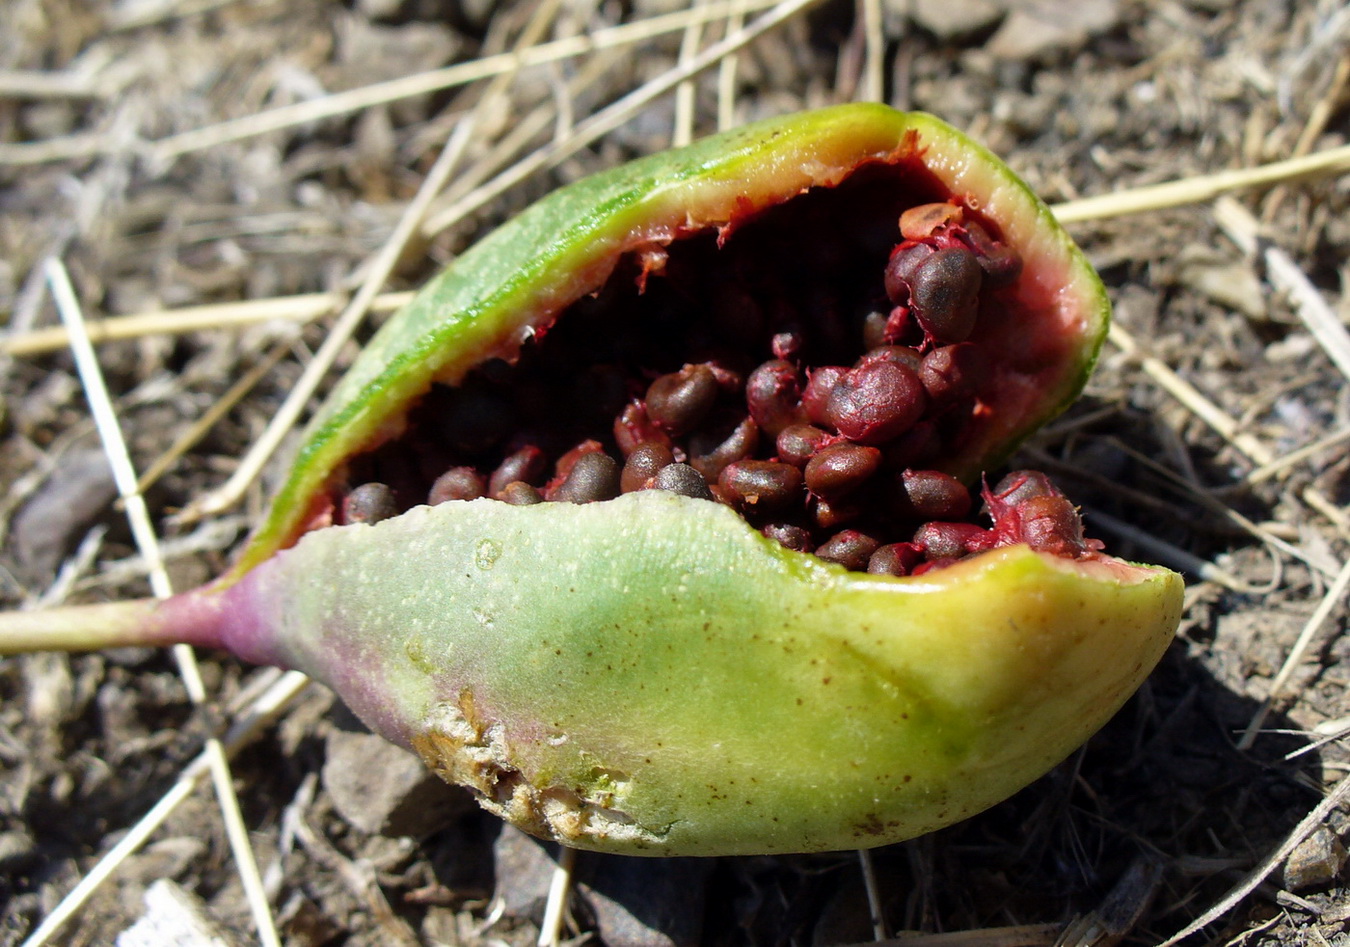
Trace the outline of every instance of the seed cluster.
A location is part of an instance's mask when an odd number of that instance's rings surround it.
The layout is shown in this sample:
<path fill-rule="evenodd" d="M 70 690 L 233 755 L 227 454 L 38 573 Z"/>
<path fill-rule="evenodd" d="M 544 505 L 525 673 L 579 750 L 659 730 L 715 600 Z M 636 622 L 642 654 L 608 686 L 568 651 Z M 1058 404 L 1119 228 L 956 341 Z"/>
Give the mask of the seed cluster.
<path fill-rule="evenodd" d="M 987 356 L 974 341 L 980 319 L 999 317 L 998 292 L 1015 282 L 1022 266 L 1018 255 L 957 203 L 909 201 L 889 225 L 839 234 L 835 214 L 808 194 L 743 227 L 720 247 L 708 236 L 674 243 L 658 277 L 627 260 L 597 297 L 576 303 L 513 363 L 490 361 L 453 388 L 437 388 L 412 412 L 409 435 L 352 463 L 353 488 L 342 501 L 342 522 L 372 522 L 413 506 L 487 497 L 513 504 L 602 501 L 636 490 L 657 489 L 731 506 L 763 533 L 792 549 L 873 574 L 918 574 L 998 545 L 1020 542 L 1063 556 L 1090 556 L 1100 545 L 1084 538 L 1077 511 L 1043 475 L 1019 471 L 983 493 L 990 529 L 964 522 L 975 503 L 963 484 L 932 467 L 969 417 L 998 393 L 981 390 Z M 854 225 L 872 196 L 865 188 L 842 196 L 854 204 Z M 821 235 L 819 243 L 783 238 L 784 231 Z"/>

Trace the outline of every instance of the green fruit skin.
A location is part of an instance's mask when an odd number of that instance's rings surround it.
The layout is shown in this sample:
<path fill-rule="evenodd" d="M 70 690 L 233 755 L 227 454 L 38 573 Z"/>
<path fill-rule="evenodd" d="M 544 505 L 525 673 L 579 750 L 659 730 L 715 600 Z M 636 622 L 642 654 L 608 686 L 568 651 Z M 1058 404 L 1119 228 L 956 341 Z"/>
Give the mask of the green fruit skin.
<path fill-rule="evenodd" d="M 199 641 L 217 641 L 247 659 L 302 669 L 324 681 L 378 732 L 419 752 L 436 771 L 477 791 L 485 806 L 531 832 L 583 849 L 661 855 L 801 852 L 873 846 L 908 838 L 973 815 L 1043 774 L 1104 723 L 1154 667 L 1179 622 L 1181 583 L 1175 574 L 1098 557 L 1072 562 L 1009 546 L 920 578 L 870 577 L 784 550 L 719 505 L 651 491 L 582 507 L 563 503 L 517 507 L 485 500 L 422 507 L 380 524 L 314 530 L 350 456 L 399 434 L 405 409 L 436 382 L 452 384 L 489 357 L 509 357 L 572 302 L 602 285 L 621 254 L 656 248 L 693 230 L 724 227 L 813 187 L 831 186 L 862 165 L 885 163 L 939 185 L 997 226 L 1025 263 L 1004 323 L 994 326 L 990 350 L 1009 355 L 997 405 L 946 468 L 970 479 L 1077 396 L 1104 337 L 1109 308 L 1101 282 L 1050 213 L 1004 165 L 982 148 L 933 117 L 853 104 L 761 123 L 615 169 L 556 192 L 472 248 L 379 332 L 318 414 L 269 518 L 232 572 L 211 588 L 165 604 L 155 622 L 196 626 Z"/>
<path fill-rule="evenodd" d="M 326 682 L 378 732 L 417 751 L 437 772 L 476 791 L 488 808 L 533 833 L 582 849 L 648 855 L 715 855 L 835 850 L 891 843 L 933 830 L 986 809 L 1047 771 L 1100 727 L 1141 683 L 1168 645 L 1180 616 L 1182 583 L 1174 573 L 1106 559 L 1062 560 L 1013 545 L 916 579 L 866 576 L 785 549 L 753 532 L 726 506 L 647 490 L 602 504 L 517 507 L 487 500 L 422 507 L 381 524 L 337 527 L 311 533 L 224 593 L 225 644 L 255 660 L 302 668 Z"/>
<path fill-rule="evenodd" d="M 759 122 L 615 168 L 554 192 L 482 240 L 431 282 L 373 338 L 310 424 L 298 456 L 265 521 L 225 581 L 234 581 L 313 525 L 349 457 L 399 434 L 405 410 L 436 381 L 453 384 L 486 358 L 511 356 L 540 327 L 546 327 L 568 304 L 600 287 L 622 253 L 657 247 L 692 231 L 726 226 L 814 187 L 829 187 L 864 165 L 882 163 L 921 172 L 1000 227 L 1004 240 L 1019 251 L 1025 266 L 1015 292 L 1021 312 L 994 329 L 988 347 L 1011 363 L 1020 352 L 1028 368 L 1001 379 L 996 412 L 975 423 L 961 454 L 947 459 L 943 468 L 967 481 L 976 478 L 1077 397 L 1095 361 L 1109 321 L 1109 301 L 1099 278 L 1046 206 L 992 153 L 940 120 L 922 113 L 902 113 L 880 104 L 856 103 Z"/>

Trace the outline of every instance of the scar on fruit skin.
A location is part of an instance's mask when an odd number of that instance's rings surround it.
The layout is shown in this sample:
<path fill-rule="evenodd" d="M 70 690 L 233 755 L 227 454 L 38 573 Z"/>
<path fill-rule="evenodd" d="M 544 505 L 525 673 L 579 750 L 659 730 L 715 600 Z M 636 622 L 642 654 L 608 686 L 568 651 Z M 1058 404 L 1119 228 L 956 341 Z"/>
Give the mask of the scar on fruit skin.
<path fill-rule="evenodd" d="M 673 823 L 655 827 L 639 824 L 618 806 L 628 794 L 629 780 L 626 774 L 598 767 L 592 770 L 592 786 L 533 785 L 513 761 L 513 754 L 501 724 L 481 718 L 471 690 L 463 690 L 456 701 L 440 701 L 430 709 L 419 732 L 412 737 L 412 748 L 440 778 L 470 789 L 484 808 L 533 835 L 566 843 L 584 840 L 619 842 L 638 848 L 659 845 Z"/>

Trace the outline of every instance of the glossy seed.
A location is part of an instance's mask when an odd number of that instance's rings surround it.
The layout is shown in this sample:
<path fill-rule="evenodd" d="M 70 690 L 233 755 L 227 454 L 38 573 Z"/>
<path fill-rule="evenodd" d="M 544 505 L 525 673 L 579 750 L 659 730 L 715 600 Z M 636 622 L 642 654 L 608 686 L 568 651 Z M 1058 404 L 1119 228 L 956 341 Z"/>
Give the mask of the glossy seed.
<path fill-rule="evenodd" d="M 921 418 L 926 408 L 927 397 L 917 375 L 908 368 L 889 362 L 875 362 L 849 371 L 830 393 L 826 411 L 827 420 L 842 436 L 859 443 L 871 445 L 881 444 L 905 432 Z"/>
<path fill-rule="evenodd" d="M 815 555 L 823 560 L 838 563 L 853 571 L 861 571 L 866 569 L 871 557 L 881 544 L 876 539 L 860 531 L 853 529 L 847 529 L 835 534 L 815 549 Z"/>
<path fill-rule="evenodd" d="M 495 498 L 511 505 L 531 505 L 544 502 L 544 497 L 536 487 L 522 481 L 514 481 L 506 485 L 495 494 Z"/>
<path fill-rule="evenodd" d="M 888 313 L 874 309 L 864 317 L 862 336 L 864 348 L 868 350 L 888 344 L 887 335 Z"/>
<path fill-rule="evenodd" d="M 868 510 L 863 504 L 853 497 L 846 497 L 836 501 L 829 501 L 819 498 L 815 500 L 811 508 L 812 521 L 820 530 L 833 531 L 862 519 Z"/>
<path fill-rule="evenodd" d="M 743 460 L 728 465 L 720 474 L 718 483 L 724 493 L 735 505 L 748 510 L 780 510 L 802 500 L 803 471 L 786 463 L 757 460 Z"/>
<path fill-rule="evenodd" d="M 910 303 L 916 271 L 937 251 L 935 247 L 925 243 L 906 246 L 902 244 L 893 251 L 884 274 L 884 286 L 888 299 L 897 306 Z"/>
<path fill-rule="evenodd" d="M 992 496 L 1006 505 L 1015 507 L 1024 501 L 1041 496 L 1062 496 L 1061 492 L 1045 473 L 1033 470 L 1017 470 L 1009 473 L 1002 478 L 993 489 Z"/>
<path fill-rule="evenodd" d="M 828 502 L 837 500 L 856 490 L 870 479 L 877 471 L 881 462 L 881 453 L 877 448 L 850 443 L 839 443 L 825 448 L 816 453 L 806 465 L 804 477 L 806 485 L 812 493 Z"/>
<path fill-rule="evenodd" d="M 867 566 L 867 573 L 877 575 L 889 575 L 899 577 L 908 575 L 923 559 L 922 551 L 913 543 L 893 543 L 879 547 L 870 557 Z"/>
<path fill-rule="evenodd" d="M 724 435 L 720 435 L 717 428 L 706 432 L 696 432 L 689 440 L 690 463 L 710 482 L 715 482 L 723 469 L 729 464 L 750 457 L 759 445 L 759 430 L 753 419 L 746 417 L 741 420 Z"/>
<path fill-rule="evenodd" d="M 1033 549 L 1063 557 L 1077 557 L 1089 551 L 1084 540 L 1082 523 L 1077 511 L 1069 500 L 1062 496 L 1045 495 L 1032 497 L 1019 503 L 1017 507 L 1021 538 Z"/>
<path fill-rule="evenodd" d="M 652 482 L 654 488 L 698 499 L 713 500 L 713 494 L 705 478 L 693 467 L 684 463 L 672 463 L 661 468 L 655 475 Z"/>
<path fill-rule="evenodd" d="M 775 446 L 778 460 L 803 468 L 831 436 L 826 430 L 807 424 L 795 424 L 784 429 L 777 437 Z"/>
<path fill-rule="evenodd" d="M 972 396 L 977 392 L 980 380 L 985 376 L 986 361 L 973 344 L 966 342 L 933 349 L 924 357 L 918 371 L 918 376 L 931 402 L 941 406 Z"/>
<path fill-rule="evenodd" d="M 751 416 L 763 432 L 773 437 L 790 425 L 805 421 L 805 414 L 801 402 L 801 386 L 796 367 L 783 359 L 774 359 L 761 364 L 747 377 L 745 385 L 745 398 Z"/>
<path fill-rule="evenodd" d="M 629 453 L 622 470 L 620 481 L 621 492 L 628 493 L 643 489 L 647 484 L 662 468 L 673 463 L 674 459 L 671 449 L 664 444 L 648 443 L 639 446 Z"/>
<path fill-rule="evenodd" d="M 799 552 L 808 553 L 812 551 L 814 547 L 809 530 L 799 525 L 786 523 L 777 523 L 765 525 L 761 531 L 763 535 L 778 542 L 786 548 Z"/>
<path fill-rule="evenodd" d="M 578 457 L 562 483 L 548 496 L 548 500 L 576 503 L 586 503 L 611 499 L 619 494 L 620 468 L 615 460 L 603 452 L 591 451 Z"/>
<path fill-rule="evenodd" d="M 915 349 L 905 346 L 882 344 L 871 348 L 863 354 L 854 366 L 856 368 L 887 362 L 898 365 L 918 373 L 925 358 Z"/>
<path fill-rule="evenodd" d="M 973 329 L 978 312 L 979 293 L 982 285 L 983 272 L 974 254 L 963 247 L 948 247 L 936 251 L 922 263 L 915 272 L 911 286 L 911 302 L 914 313 L 920 324 L 933 339 L 940 343 L 964 342 Z"/>
<path fill-rule="evenodd" d="M 488 494 L 488 481 L 474 468 L 466 466 L 458 466 L 446 471 L 434 481 L 428 493 L 427 504 L 434 505 L 453 500 L 473 500 Z"/>
<path fill-rule="evenodd" d="M 956 558 L 966 555 L 974 547 L 980 546 L 988 532 L 973 524 L 956 522 L 934 522 L 925 524 L 916 531 L 912 542 L 921 549 L 928 560 Z"/>
<path fill-rule="evenodd" d="M 705 418 L 715 402 L 719 388 L 717 377 L 708 366 L 700 364 L 686 365 L 678 372 L 661 376 L 652 382 L 646 393 L 646 410 L 651 420 L 673 436 L 681 436 L 691 431 Z"/>
<path fill-rule="evenodd" d="M 399 511 L 393 490 L 385 484 L 376 482 L 369 482 L 357 486 L 344 497 L 342 506 L 343 522 L 348 524 L 359 523 L 373 524 L 397 515 Z"/>
<path fill-rule="evenodd" d="M 517 481 L 536 483 L 544 474 L 547 464 L 547 459 L 542 449 L 534 445 L 526 445 L 507 456 L 492 473 L 488 482 L 488 495 L 495 496 L 510 483 Z"/>
<path fill-rule="evenodd" d="M 807 371 L 808 380 L 802 395 L 802 406 L 809 422 L 822 427 L 830 424 L 829 415 L 829 399 L 832 392 L 849 370 L 842 366 L 821 366 Z"/>
<path fill-rule="evenodd" d="M 938 471 L 908 469 L 902 472 L 898 485 L 900 489 L 900 504 L 902 514 L 921 520 L 958 520 L 963 518 L 971 511 L 972 503 L 970 494 L 962 483 L 949 475 Z"/>
<path fill-rule="evenodd" d="M 646 404 L 639 401 L 630 401 L 615 419 L 613 426 L 613 433 L 616 445 L 622 455 L 626 457 L 639 447 L 646 444 L 656 444 L 669 448 L 672 444 L 670 435 L 650 418 Z"/>

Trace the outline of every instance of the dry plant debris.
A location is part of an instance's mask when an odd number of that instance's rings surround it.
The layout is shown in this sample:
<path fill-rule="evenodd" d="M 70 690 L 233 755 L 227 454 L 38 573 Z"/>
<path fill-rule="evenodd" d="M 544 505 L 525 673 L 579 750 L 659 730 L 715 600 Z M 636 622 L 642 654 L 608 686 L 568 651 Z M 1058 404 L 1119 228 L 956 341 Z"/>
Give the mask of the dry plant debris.
<path fill-rule="evenodd" d="M 172 586 L 185 588 L 221 571 L 259 509 L 286 449 L 232 508 L 195 522 L 179 514 L 219 489 L 259 439 L 359 286 L 375 300 L 320 381 L 321 390 L 404 293 L 488 229 L 559 183 L 721 125 L 866 96 L 933 112 L 985 141 L 1066 215 L 1113 293 L 1119 325 L 1086 397 L 1027 448 L 1034 467 L 1050 464 L 1102 533 L 1115 523 L 1141 559 L 1172 554 L 1193 580 L 1181 635 L 1151 682 L 1081 754 L 1006 804 L 953 829 L 875 853 L 865 874 L 855 855 L 631 862 L 581 855 L 565 910 L 544 913 L 556 873 L 551 853 L 447 798 L 444 821 L 414 837 L 372 834 L 342 818 L 338 774 L 358 760 L 341 710 L 294 678 L 200 656 L 201 704 L 170 654 L 136 650 L 74 657 L 37 655 L 0 664 L 0 943 L 20 943 L 116 845 L 129 852 L 51 942 L 105 944 L 148 915 L 144 898 L 158 878 L 174 881 L 177 901 L 230 944 L 260 939 L 209 777 L 209 735 L 220 734 L 277 939 L 299 945 L 533 943 L 551 931 L 610 944 L 851 944 L 875 937 L 866 889 L 873 888 L 883 930 L 969 944 L 1160 943 L 1218 904 L 1227 906 L 1191 942 L 1336 942 L 1350 931 L 1350 900 L 1335 839 L 1350 827 L 1336 804 L 1301 826 L 1346 774 L 1350 673 L 1343 588 L 1350 554 L 1350 387 L 1343 372 L 1350 228 L 1348 178 L 1326 172 L 1232 193 L 1246 214 L 1225 213 L 1194 185 L 1188 203 L 1108 216 L 1079 199 L 1306 156 L 1335 168 L 1347 139 L 1350 14 L 1331 0 L 1093 0 L 870 0 L 803 3 L 731 56 L 715 46 L 765 13 L 766 2 L 453 2 L 449 0 L 13 0 L 0 6 L 0 309 L 7 321 L 0 406 L 0 593 L 7 608 L 146 595 L 151 583 L 107 471 L 73 357 L 62 347 L 45 261 L 60 259 L 94 338 L 124 315 L 155 318 L 96 350 L 137 473 L 176 451 L 144 496 Z M 457 127 L 474 117 L 447 183 L 397 245 L 389 244 Z M 633 113 L 604 111 L 647 84 L 662 89 Z M 406 799 L 386 785 L 370 806 L 392 815 Z M 1222 900 L 1258 867 L 1270 871 L 1243 899 Z M 1285 849 L 1299 852 L 1294 871 L 1264 864 Z M 670 70 L 707 66 L 677 92 Z M 193 429 L 228 394 L 225 411 Z M 259 365 L 252 387 L 229 391 Z"/>

